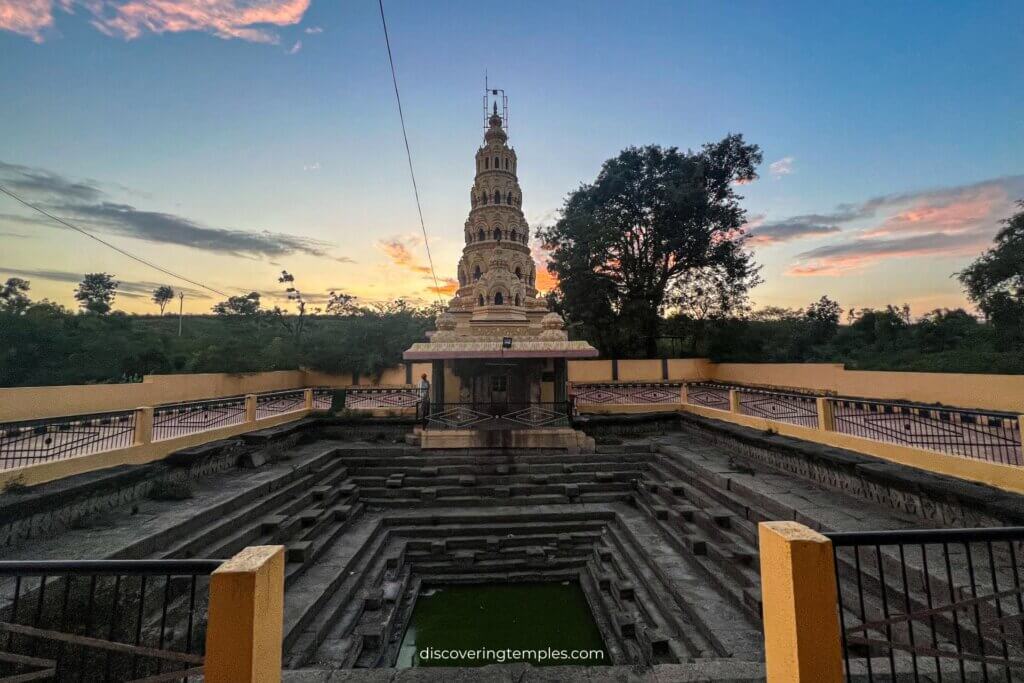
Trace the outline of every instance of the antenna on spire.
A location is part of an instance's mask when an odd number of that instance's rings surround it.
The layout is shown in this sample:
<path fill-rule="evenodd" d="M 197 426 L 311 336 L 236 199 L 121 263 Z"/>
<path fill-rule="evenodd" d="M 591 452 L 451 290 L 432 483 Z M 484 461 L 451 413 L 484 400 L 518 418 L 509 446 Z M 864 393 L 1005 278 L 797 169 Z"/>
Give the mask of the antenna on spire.
<path fill-rule="evenodd" d="M 489 82 L 487 73 L 485 69 L 485 92 L 483 99 L 484 129 L 489 128 L 489 120 L 492 115 L 500 114 L 502 121 L 502 125 L 507 133 L 509 129 L 509 116 L 508 99 L 503 89 L 493 89 L 489 87 Z"/>

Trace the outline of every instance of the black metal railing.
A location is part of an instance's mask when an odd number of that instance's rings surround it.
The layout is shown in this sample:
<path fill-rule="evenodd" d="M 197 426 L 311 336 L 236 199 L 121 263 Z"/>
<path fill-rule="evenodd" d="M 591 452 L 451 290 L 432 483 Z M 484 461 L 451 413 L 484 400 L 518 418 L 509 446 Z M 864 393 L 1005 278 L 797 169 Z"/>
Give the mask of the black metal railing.
<path fill-rule="evenodd" d="M 416 407 L 422 401 L 422 394 L 418 389 L 409 387 L 378 388 L 362 387 L 346 389 L 345 400 L 345 408 L 351 410 L 393 409 L 410 408 Z"/>
<path fill-rule="evenodd" d="M 729 392 L 731 387 L 725 385 L 721 385 L 708 383 L 688 383 L 686 397 L 689 404 L 726 411 L 730 410 L 730 401 Z"/>
<path fill-rule="evenodd" d="M 678 404 L 680 400 L 680 389 L 682 384 L 678 382 L 630 382 L 626 383 L 573 383 L 572 390 L 577 404 L 604 405 Z"/>
<path fill-rule="evenodd" d="M 256 395 L 256 419 L 259 420 L 278 415 L 305 409 L 305 391 L 301 389 L 260 394 Z"/>
<path fill-rule="evenodd" d="M 153 440 L 158 441 L 210 430 L 245 422 L 246 418 L 245 396 L 230 397 L 230 398 L 162 405 L 153 410 Z"/>
<path fill-rule="evenodd" d="M 1005 528 L 826 533 L 834 547 L 844 665 L 848 679 L 953 681 L 958 680 L 1021 680 L 1024 676 L 1024 590 L 1021 583 L 1021 555 L 1024 527 Z"/>
<path fill-rule="evenodd" d="M 313 391 L 313 410 L 330 410 L 333 405 L 334 390 L 327 388 L 315 388 Z"/>
<path fill-rule="evenodd" d="M 865 438 L 1010 465 L 1022 465 L 1020 422 L 1016 414 L 968 410 L 913 404 L 841 398 L 832 400 L 835 431 Z"/>
<path fill-rule="evenodd" d="M 202 676 L 210 576 L 222 560 L 25 561 L 0 562 L 0 681 L 50 680 L 77 681 L 179 680 Z"/>
<path fill-rule="evenodd" d="M 565 427 L 570 425 L 570 404 L 566 402 L 475 402 L 471 403 L 446 403 L 440 406 L 431 405 L 429 414 L 424 419 L 426 427 L 432 429 L 512 430 L 519 429 Z M 422 418 L 422 404 L 419 404 L 417 411 Z"/>
<path fill-rule="evenodd" d="M 110 413 L 41 419 L 0 424 L 0 469 L 7 469 L 130 446 L 134 442 L 135 426 L 135 411 L 124 411 Z"/>
<path fill-rule="evenodd" d="M 811 428 L 818 428 L 818 414 L 816 397 L 812 395 L 781 392 L 748 388 L 736 388 L 741 414 L 794 424 Z"/>

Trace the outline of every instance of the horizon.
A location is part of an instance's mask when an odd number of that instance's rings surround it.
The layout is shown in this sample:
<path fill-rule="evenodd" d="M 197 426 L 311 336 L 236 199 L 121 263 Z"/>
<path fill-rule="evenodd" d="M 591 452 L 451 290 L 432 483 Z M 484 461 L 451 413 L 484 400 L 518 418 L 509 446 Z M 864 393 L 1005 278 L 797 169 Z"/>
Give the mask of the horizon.
<path fill-rule="evenodd" d="M 625 147 L 655 144 L 695 149 L 737 131 L 765 152 L 759 180 L 741 187 L 753 249 L 765 282 L 751 292 L 755 307 L 800 308 L 826 294 L 846 310 L 908 303 L 915 318 L 935 308 L 972 308 L 952 275 L 983 252 L 1024 193 L 1024 122 L 1019 113 L 1024 74 L 1004 65 L 1022 62 L 1024 47 L 1015 37 L 1024 19 L 1020 4 L 880 3 L 825 8 L 809 3 L 715 7 L 658 2 L 630 8 L 611 3 L 553 6 L 530 2 L 511 10 L 456 2 L 441 9 L 416 3 L 386 3 L 393 50 L 437 278 L 450 286 L 461 249 L 476 147 L 481 143 L 484 73 L 510 96 L 510 143 L 517 149 L 524 204 L 535 255 L 540 256 L 535 230 L 553 220 L 564 197 Z M 0 48 L 9 66 L 0 76 L 7 97 L 0 106 L 10 139 L 0 152 L 0 184 L 122 248 L 231 295 L 253 291 L 284 305 L 277 275 L 286 269 L 313 306 L 333 288 L 368 302 L 403 298 L 430 304 L 432 285 L 408 172 L 376 3 L 288 2 L 215 0 L 208 12 L 177 0 L 155 6 L 148 3 L 0 0 Z M 109 272 L 123 283 L 114 308 L 131 313 L 155 313 L 148 291 L 162 283 L 186 292 L 185 313 L 207 314 L 220 297 L 164 276 L 0 197 L 0 276 L 31 280 L 31 297 L 75 307 L 72 290 L 85 272 Z"/>

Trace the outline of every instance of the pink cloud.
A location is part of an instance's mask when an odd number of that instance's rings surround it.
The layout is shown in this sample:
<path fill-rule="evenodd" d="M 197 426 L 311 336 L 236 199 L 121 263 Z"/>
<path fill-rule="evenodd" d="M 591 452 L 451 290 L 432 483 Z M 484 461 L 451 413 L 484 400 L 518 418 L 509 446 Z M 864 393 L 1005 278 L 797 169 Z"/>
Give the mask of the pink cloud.
<path fill-rule="evenodd" d="M 854 220 L 869 220 L 880 214 L 881 222 L 850 233 L 848 240 L 822 246 L 799 254 L 786 272 L 790 276 L 840 276 L 866 269 L 882 261 L 898 259 L 962 257 L 976 255 L 988 247 L 1002 220 L 1014 213 L 1014 201 L 1024 194 L 1024 176 L 1011 176 L 965 186 L 872 199 L 849 212 Z"/>
<path fill-rule="evenodd" d="M 25 36 L 38 43 L 43 41 L 43 31 L 53 25 L 53 0 L 0 0 L 0 30 L 10 31 Z"/>
<path fill-rule="evenodd" d="M 270 27 L 297 25 L 308 9 L 311 0 L 0 0 L 0 29 L 13 31 L 27 36 L 38 42 L 42 42 L 42 30 L 53 25 L 53 8 L 56 3 L 63 11 L 70 12 L 79 6 L 92 16 L 91 24 L 106 35 L 132 40 L 148 33 L 170 33 L 188 31 L 203 31 L 224 39 L 239 39 L 251 42 L 278 44 L 280 39 Z"/>

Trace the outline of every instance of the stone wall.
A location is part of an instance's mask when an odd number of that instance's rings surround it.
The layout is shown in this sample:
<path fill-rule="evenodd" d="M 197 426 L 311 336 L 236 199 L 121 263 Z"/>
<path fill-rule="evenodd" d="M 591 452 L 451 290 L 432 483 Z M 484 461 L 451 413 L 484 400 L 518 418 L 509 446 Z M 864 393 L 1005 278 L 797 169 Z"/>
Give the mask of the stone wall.
<path fill-rule="evenodd" d="M 733 454 L 812 481 L 822 486 L 913 515 L 937 527 L 974 527 L 1016 525 L 1024 524 L 1024 497 L 985 485 L 933 473 L 844 450 L 689 414 L 681 414 L 678 425 L 684 431 L 729 449 Z"/>

